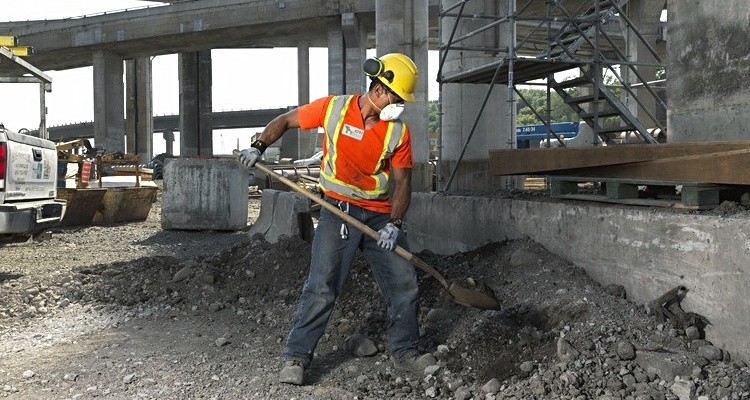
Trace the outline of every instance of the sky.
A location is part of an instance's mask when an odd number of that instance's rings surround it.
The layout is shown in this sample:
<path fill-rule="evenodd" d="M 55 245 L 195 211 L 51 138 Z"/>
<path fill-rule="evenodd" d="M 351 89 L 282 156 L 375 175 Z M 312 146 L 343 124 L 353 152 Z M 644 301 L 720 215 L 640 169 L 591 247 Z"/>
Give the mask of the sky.
<path fill-rule="evenodd" d="M 221 49 L 212 51 L 213 85 L 213 111 L 249 109 L 278 108 L 297 104 L 296 48 L 276 48 L 272 49 Z M 46 95 L 47 127 L 93 120 L 93 68 L 88 67 L 61 71 L 45 71 L 52 79 L 52 92 Z M 64 18 L 159 5 L 164 3 L 134 0 L 0 0 L 0 22 Z M 0 121 L 9 129 L 17 131 L 22 128 L 37 129 L 39 124 L 39 86 L 35 84 L 12 84 L 2 83 L 0 88 Z M 153 112 L 155 116 L 177 114 L 179 109 L 179 84 L 177 74 L 177 55 L 155 56 L 152 61 L 153 91 Z M 310 99 L 327 95 L 327 48 L 310 48 Z M 260 129 L 234 129 L 214 132 L 214 153 L 229 154 L 233 148 L 249 147 L 251 135 Z M 428 97 L 433 100 L 438 98 L 438 86 L 434 78 L 429 78 Z M 160 134 L 154 136 L 154 155 L 164 152 L 165 147 Z M 435 76 L 437 69 L 437 52 L 430 51 L 429 73 Z M 280 77 L 285 79 L 269 79 L 269 74 Z M 257 63 L 258 58 L 274 62 Z M 33 64 L 33 56 L 25 59 Z M 178 151 L 179 147 L 176 142 L 174 150 Z"/>

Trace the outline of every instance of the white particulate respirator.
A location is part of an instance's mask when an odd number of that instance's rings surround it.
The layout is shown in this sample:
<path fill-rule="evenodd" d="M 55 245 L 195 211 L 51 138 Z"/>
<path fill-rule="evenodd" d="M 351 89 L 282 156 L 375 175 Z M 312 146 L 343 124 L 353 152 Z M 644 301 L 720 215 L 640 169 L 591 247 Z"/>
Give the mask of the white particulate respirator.
<path fill-rule="evenodd" d="M 384 107 L 381 111 L 379 116 L 380 120 L 385 121 L 390 121 L 398 119 L 404 110 L 404 103 L 391 103 Z"/>

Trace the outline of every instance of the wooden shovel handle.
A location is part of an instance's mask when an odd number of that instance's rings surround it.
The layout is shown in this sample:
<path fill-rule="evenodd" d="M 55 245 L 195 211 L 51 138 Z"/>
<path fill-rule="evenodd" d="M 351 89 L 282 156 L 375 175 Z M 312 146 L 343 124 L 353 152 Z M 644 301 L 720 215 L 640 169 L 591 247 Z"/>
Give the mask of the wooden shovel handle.
<path fill-rule="evenodd" d="M 301 194 L 330 211 L 365 234 L 369 236 L 375 240 L 379 240 L 379 234 L 367 225 L 337 208 L 337 207 L 285 177 L 262 164 L 256 163 L 254 167 L 277 179 L 295 191 Z M 394 250 L 396 254 L 400 256 L 439 281 L 445 289 L 449 289 L 449 285 L 445 278 L 436 270 L 414 255 L 402 247 L 398 245 Z M 235 150 L 235 156 L 239 152 Z"/>

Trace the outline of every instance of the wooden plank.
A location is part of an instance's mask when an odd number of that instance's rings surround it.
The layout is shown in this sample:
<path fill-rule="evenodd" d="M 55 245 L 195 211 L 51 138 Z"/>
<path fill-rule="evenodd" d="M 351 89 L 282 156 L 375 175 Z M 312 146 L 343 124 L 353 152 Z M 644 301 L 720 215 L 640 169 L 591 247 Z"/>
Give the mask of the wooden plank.
<path fill-rule="evenodd" d="M 620 204 L 651 207 L 665 207 L 700 210 L 699 206 L 687 205 L 675 200 L 651 199 L 641 199 L 637 198 L 623 199 L 613 199 L 609 198 L 605 195 L 583 194 L 563 194 L 565 195 L 555 196 L 556 198 L 574 200 L 579 200 L 592 201 L 616 204 Z"/>
<path fill-rule="evenodd" d="M 678 157 L 672 157 L 664 159 L 593 168 L 582 168 L 558 172 L 567 176 L 593 176 L 601 178 L 620 178 L 638 180 L 649 180 L 704 183 L 739 185 L 750 185 L 750 168 L 745 167 L 750 165 L 750 148 L 746 149 Z"/>
<path fill-rule="evenodd" d="M 658 160 L 669 158 L 705 154 L 726 152 L 745 149 L 750 149 L 750 141 L 681 143 L 671 144 L 640 144 L 593 147 L 584 147 L 548 148 L 489 150 L 490 174 L 497 175 L 542 174 L 571 169 L 599 167 Z"/>

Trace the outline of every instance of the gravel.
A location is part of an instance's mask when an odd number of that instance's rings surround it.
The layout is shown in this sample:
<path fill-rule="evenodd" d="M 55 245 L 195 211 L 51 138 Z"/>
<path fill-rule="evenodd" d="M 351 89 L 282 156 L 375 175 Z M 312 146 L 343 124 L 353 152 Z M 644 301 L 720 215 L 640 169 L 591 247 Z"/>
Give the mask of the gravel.
<path fill-rule="evenodd" d="M 160 225 L 160 202 L 157 198 L 146 221 L 103 226 L 56 229 L 49 240 L 2 246 L 0 283 L 0 397 L 19 399 L 426 399 L 700 399 L 750 399 L 750 368 L 704 336 L 702 329 L 648 316 L 644 305 L 631 302 L 620 286 L 601 287 L 575 266 L 527 240 L 490 243 L 474 251 L 446 256 L 423 252 L 417 255 L 452 280 L 471 278 L 493 289 L 502 305 L 502 310 L 470 310 L 450 301 L 433 278 L 421 273 L 423 351 L 432 352 L 440 361 L 422 374 L 410 375 L 395 371 L 387 358 L 385 308 L 364 260 L 358 257 L 302 387 L 277 383 L 280 355 L 309 262 L 310 244 L 294 237 L 270 244 L 245 232 L 163 231 Z M 249 205 L 249 224 L 257 218 L 261 201 L 253 196 Z"/>

